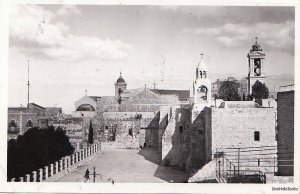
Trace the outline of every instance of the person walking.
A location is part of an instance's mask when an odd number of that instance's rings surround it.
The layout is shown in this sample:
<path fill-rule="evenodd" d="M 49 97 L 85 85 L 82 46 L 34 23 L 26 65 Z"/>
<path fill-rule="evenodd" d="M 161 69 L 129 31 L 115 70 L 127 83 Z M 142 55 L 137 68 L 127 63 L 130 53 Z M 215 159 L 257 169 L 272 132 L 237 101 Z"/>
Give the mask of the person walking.
<path fill-rule="evenodd" d="M 84 179 L 85 177 L 86 181 L 90 180 L 89 175 L 89 170 L 87 169 L 85 173 Z"/>

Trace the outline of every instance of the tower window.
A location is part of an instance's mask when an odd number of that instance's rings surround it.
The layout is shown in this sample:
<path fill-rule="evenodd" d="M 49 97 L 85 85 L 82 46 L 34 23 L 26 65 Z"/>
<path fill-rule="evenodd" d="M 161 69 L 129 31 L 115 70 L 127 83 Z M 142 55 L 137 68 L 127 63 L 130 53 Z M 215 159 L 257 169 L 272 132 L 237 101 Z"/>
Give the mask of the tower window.
<path fill-rule="evenodd" d="M 183 125 L 180 125 L 179 128 L 179 132 L 182 133 L 184 129 Z"/>
<path fill-rule="evenodd" d="M 260 141 L 260 132 L 259 131 L 255 131 L 254 134 L 254 141 Z"/>
<path fill-rule="evenodd" d="M 133 136 L 132 129 L 131 127 L 129 130 L 129 133 L 127 133 L 131 136 Z"/>
<path fill-rule="evenodd" d="M 16 122 L 13 120 L 11 120 L 10 123 L 10 127 L 16 127 Z"/>
<path fill-rule="evenodd" d="M 31 120 L 28 120 L 26 126 L 29 127 L 33 127 L 33 124 Z"/>

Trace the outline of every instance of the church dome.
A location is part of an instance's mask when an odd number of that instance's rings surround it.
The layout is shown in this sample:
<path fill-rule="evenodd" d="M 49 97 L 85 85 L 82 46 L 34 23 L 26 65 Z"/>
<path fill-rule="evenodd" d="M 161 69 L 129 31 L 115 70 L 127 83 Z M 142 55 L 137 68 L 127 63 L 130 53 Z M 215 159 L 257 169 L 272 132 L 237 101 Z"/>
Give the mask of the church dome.
<path fill-rule="evenodd" d="M 123 80 L 122 76 L 120 72 L 120 77 L 118 78 L 116 83 L 126 83 L 124 79 Z"/>

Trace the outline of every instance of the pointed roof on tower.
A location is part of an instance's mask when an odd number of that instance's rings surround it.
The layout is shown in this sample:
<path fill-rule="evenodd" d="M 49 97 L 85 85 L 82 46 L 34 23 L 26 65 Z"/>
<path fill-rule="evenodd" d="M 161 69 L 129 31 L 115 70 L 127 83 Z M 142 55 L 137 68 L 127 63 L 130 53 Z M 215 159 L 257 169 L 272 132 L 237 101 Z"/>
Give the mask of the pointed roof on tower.
<path fill-rule="evenodd" d="M 200 61 L 198 64 L 197 69 L 200 70 L 207 71 L 208 69 L 208 68 L 205 62 L 203 56 L 205 55 L 202 53 L 199 55 L 201 56 Z"/>

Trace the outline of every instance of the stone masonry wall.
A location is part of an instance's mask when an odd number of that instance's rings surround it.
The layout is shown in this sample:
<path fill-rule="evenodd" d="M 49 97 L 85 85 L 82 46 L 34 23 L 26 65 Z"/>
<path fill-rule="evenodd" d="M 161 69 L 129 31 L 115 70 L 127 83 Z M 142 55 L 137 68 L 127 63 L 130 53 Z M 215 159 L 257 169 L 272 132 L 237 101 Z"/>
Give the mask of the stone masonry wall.
<path fill-rule="evenodd" d="M 190 153 L 188 157 L 188 161 L 186 167 L 189 170 L 198 169 L 205 164 L 206 160 L 205 145 L 205 134 L 206 126 L 208 122 L 205 117 L 206 111 L 206 105 L 204 104 L 200 105 L 200 104 L 194 106 L 192 112 L 191 121 L 190 132 L 191 136 L 191 140 Z"/>
<path fill-rule="evenodd" d="M 170 110 L 170 116 L 168 124 L 163 134 L 162 141 L 162 164 L 169 166 L 176 166 L 185 168 L 187 158 L 189 154 L 190 140 L 189 125 L 190 115 L 190 111 L 185 108 L 181 108 L 178 106 L 173 106 Z"/>
<path fill-rule="evenodd" d="M 115 141 L 116 145 L 115 147 L 120 149 L 124 148 L 130 148 L 135 149 L 146 146 L 150 146 L 157 147 L 158 143 L 158 130 L 159 116 L 158 112 L 103 112 L 103 118 L 101 122 L 100 133 L 99 133 L 101 141 L 105 141 L 109 129 L 107 128 L 113 127 L 115 131 L 115 139 L 112 138 L 111 141 Z M 142 116 L 141 120 L 136 119 L 136 114 L 141 114 Z"/>
<path fill-rule="evenodd" d="M 274 172 L 273 164 L 274 165 L 272 158 L 277 157 L 276 152 L 277 152 L 276 145 L 277 145 L 275 131 L 275 127 L 276 117 L 274 108 L 212 108 L 211 121 L 211 137 L 206 140 L 209 147 L 207 155 L 213 158 L 213 154 L 218 150 L 223 150 L 228 158 L 237 165 L 237 150 L 233 151 L 226 150 L 226 148 L 234 148 L 241 147 L 239 148 L 252 147 L 263 147 L 261 148 L 257 148 L 258 151 L 250 151 L 251 149 L 245 149 L 241 152 L 240 157 L 243 162 L 240 166 L 245 166 L 245 168 L 239 168 L 242 169 L 249 170 L 251 165 L 251 170 L 260 170 L 264 172 L 268 171 L 270 172 Z M 254 141 L 254 131 L 258 131 L 260 135 L 260 141 Z M 263 146 L 274 146 L 272 147 L 265 147 Z M 253 163 L 249 161 L 253 159 Z M 271 158 L 269 160 L 265 158 Z"/>
<path fill-rule="evenodd" d="M 284 92 L 278 92 L 277 97 L 277 110 L 278 118 L 277 122 L 278 142 L 278 171 L 279 175 L 290 176 L 294 174 L 293 164 L 294 164 L 291 160 L 294 160 L 294 91 L 288 91 Z M 289 160 L 291 161 L 279 161 L 281 160 Z"/>
<path fill-rule="evenodd" d="M 17 126 L 17 128 L 19 132 L 18 134 L 23 135 L 21 134 L 25 133 L 28 128 L 27 125 L 28 120 L 31 120 L 34 128 L 38 126 L 38 115 L 37 113 L 29 112 L 19 112 L 17 113 L 8 113 L 8 124 L 9 126 L 9 122 L 13 120 L 16 122 Z"/>

